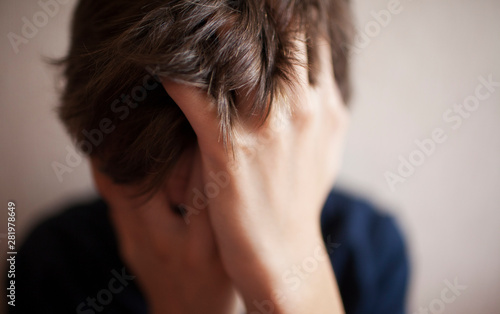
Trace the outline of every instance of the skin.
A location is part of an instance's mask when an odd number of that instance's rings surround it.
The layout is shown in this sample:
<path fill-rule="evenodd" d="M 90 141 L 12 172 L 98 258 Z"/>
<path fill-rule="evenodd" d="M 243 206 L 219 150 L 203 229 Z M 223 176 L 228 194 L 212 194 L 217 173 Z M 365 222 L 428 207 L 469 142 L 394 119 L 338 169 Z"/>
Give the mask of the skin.
<path fill-rule="evenodd" d="M 250 121 L 240 121 L 235 127 L 235 140 L 229 155 L 219 137 L 219 126 L 214 104 L 204 91 L 164 79 L 163 86 L 185 114 L 197 136 L 197 145 L 186 151 L 162 189 L 149 199 L 133 198 L 136 187 L 117 185 L 97 170 L 98 161 L 92 161 L 96 186 L 110 207 L 111 217 L 118 235 L 123 258 L 136 275 L 153 313 L 238 313 L 238 301 L 240 297 L 248 313 L 295 313 L 344 313 L 335 277 L 321 235 L 319 220 L 322 207 L 334 182 L 340 162 L 344 136 L 348 123 L 348 115 L 333 77 L 330 52 L 325 42 L 320 47 L 321 71 L 317 86 L 309 85 L 307 68 L 296 65 L 297 80 L 292 88 L 293 97 L 279 101 L 288 101 L 291 112 L 274 110 L 264 125 L 257 127 Z M 318 267 L 300 278 L 300 285 L 293 287 L 284 280 L 284 273 L 312 257 L 316 258 Z M 307 64 L 306 47 L 303 40 L 297 40 L 299 64 Z M 172 204 L 183 204 L 188 211 L 188 220 L 182 218 L 169 209 Z M 201 207 L 195 190 L 209 192 Z"/>

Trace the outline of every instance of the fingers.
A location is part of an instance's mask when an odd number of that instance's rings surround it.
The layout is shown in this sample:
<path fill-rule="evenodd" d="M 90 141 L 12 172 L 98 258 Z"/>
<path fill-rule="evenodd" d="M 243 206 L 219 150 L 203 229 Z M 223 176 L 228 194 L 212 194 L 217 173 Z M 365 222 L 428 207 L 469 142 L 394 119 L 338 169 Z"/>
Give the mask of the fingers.
<path fill-rule="evenodd" d="M 335 83 L 332 60 L 331 48 L 328 42 L 324 38 L 319 38 L 317 46 L 319 61 L 318 85 L 323 87 L 332 89 L 336 86 Z"/>
<path fill-rule="evenodd" d="M 306 38 L 304 33 L 300 33 L 296 35 L 293 43 L 294 47 L 294 71 L 296 75 L 294 79 L 298 80 L 292 85 L 292 90 L 288 92 L 291 101 L 289 104 L 292 110 L 292 117 L 293 124 L 300 130 L 307 128 L 314 120 L 314 112 L 316 107 L 316 102 L 310 99 L 310 93 L 311 87 L 309 83 L 309 64 L 308 59 Z"/>
<path fill-rule="evenodd" d="M 217 113 L 217 105 L 207 94 L 204 90 L 184 84 L 177 83 L 164 77 L 162 83 L 166 91 L 180 108 L 190 123 L 197 136 L 199 145 L 203 153 L 211 152 L 221 155 L 217 150 L 224 152 L 221 137 L 220 122 Z M 290 98 L 285 100 L 296 110 L 310 110 L 307 107 L 309 103 L 306 98 L 309 87 L 309 74 L 307 48 L 305 33 L 296 33 L 292 44 L 291 51 L 287 52 L 293 54 L 289 56 L 293 61 L 293 70 L 294 76 L 292 80 L 296 81 L 288 92 Z M 245 107 L 240 96 L 237 108 L 252 108 L 251 103 Z M 252 99 L 252 97 L 245 97 L 245 99 Z"/>
<path fill-rule="evenodd" d="M 320 65 L 319 68 L 319 76 L 323 82 L 324 81 L 333 82 L 334 77 L 332 61 L 332 57 L 330 44 L 324 39 L 320 37 L 318 41 L 318 52 Z"/>
<path fill-rule="evenodd" d="M 210 98 L 205 91 L 195 87 L 177 83 L 167 79 L 163 78 L 162 83 L 166 91 L 180 108 L 188 120 L 197 136 L 200 147 L 203 151 L 209 151 L 220 147 L 219 138 L 220 131 L 216 104 Z"/>
<path fill-rule="evenodd" d="M 294 56 L 296 60 L 295 71 L 297 75 L 298 83 L 302 90 L 306 90 L 306 87 L 309 86 L 309 74 L 307 48 L 306 38 L 304 33 L 299 33 L 301 34 L 296 34 L 294 41 L 294 46 L 295 54 Z"/>

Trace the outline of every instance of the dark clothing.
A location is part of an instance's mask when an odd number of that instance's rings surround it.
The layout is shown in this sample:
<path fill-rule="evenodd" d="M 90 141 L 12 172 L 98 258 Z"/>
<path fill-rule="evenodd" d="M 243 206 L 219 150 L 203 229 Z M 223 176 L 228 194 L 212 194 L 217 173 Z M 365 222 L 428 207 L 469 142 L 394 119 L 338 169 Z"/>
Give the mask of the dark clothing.
<path fill-rule="evenodd" d="M 147 313 L 147 305 L 129 270 L 125 268 L 118 251 L 116 238 L 108 216 L 107 206 L 101 199 L 90 203 L 74 206 L 40 224 L 31 234 L 22 246 L 16 258 L 16 307 L 9 306 L 10 313 L 66 314 L 71 313 L 103 313 L 130 314 Z M 321 222 L 324 239 L 339 286 L 346 313 L 372 313 L 391 314 L 404 313 L 408 276 L 408 261 L 403 239 L 393 219 L 376 211 L 373 207 L 361 200 L 333 191 L 324 206 Z"/>

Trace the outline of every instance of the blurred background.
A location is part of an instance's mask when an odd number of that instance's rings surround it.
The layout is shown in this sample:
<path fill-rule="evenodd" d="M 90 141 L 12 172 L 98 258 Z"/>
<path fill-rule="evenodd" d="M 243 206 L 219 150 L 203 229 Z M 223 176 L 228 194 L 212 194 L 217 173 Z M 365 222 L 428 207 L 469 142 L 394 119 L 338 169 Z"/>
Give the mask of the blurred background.
<path fill-rule="evenodd" d="M 430 313 L 500 313 L 500 137 L 500 0 L 382 0 L 362 1 L 352 1 L 358 34 L 352 48 L 354 97 L 351 104 L 352 121 L 343 168 L 338 183 L 339 187 L 365 197 L 397 218 L 406 237 L 411 257 L 412 273 L 408 307 L 408 313 L 426 313 L 421 309 L 428 308 Z M 76 1 L 58 0 L 59 6 L 44 20 L 41 6 L 37 0 L 2 1 L 0 5 L 0 145 L 1 267 L 5 266 L 7 210 L 7 201 L 15 201 L 17 211 L 17 239 L 21 242 L 36 223 L 72 201 L 95 194 L 90 178 L 88 163 L 83 161 L 58 178 L 53 168 L 56 163 L 64 164 L 71 142 L 57 118 L 54 109 L 57 104 L 58 72 L 46 63 L 45 58 L 64 57 L 68 43 L 70 16 Z M 441 292 L 448 287 L 446 281 L 468 287 L 449 303 L 443 301 Z M 36 23 L 34 30 L 22 29 L 27 20 Z"/>

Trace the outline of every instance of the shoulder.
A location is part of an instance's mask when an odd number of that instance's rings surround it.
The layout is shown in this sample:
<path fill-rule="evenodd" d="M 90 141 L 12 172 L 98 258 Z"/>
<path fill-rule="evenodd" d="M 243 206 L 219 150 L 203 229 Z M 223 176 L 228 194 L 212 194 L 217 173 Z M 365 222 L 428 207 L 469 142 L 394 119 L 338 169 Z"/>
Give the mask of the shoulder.
<path fill-rule="evenodd" d="M 371 244 L 379 246 L 383 244 L 387 244 L 388 239 L 393 244 L 404 245 L 401 233 L 394 218 L 390 215 L 383 212 L 364 199 L 353 196 L 343 191 L 333 190 L 328 197 L 323 209 L 321 219 L 321 225 L 324 234 L 338 237 L 351 245 L 362 245 Z"/>
<path fill-rule="evenodd" d="M 19 253 L 20 259 L 37 256 L 38 264 L 41 262 L 56 263 L 62 260 L 66 262 L 69 260 L 91 262 L 112 256 L 114 252 L 109 250 L 116 247 L 116 240 L 114 236 L 112 228 L 109 222 L 107 208 L 106 204 L 100 200 L 95 200 L 89 202 L 77 204 L 47 218 L 43 221 L 32 231 L 23 244 Z"/>
<path fill-rule="evenodd" d="M 322 214 L 321 223 L 323 235 L 337 279 L 347 313 L 403 313 L 409 272 L 408 259 L 404 239 L 395 219 L 390 214 L 385 214 L 363 199 L 352 196 L 344 192 L 332 191 L 325 204 Z"/>
<path fill-rule="evenodd" d="M 89 304 L 89 298 L 99 298 L 98 293 L 106 290 L 113 277 L 126 271 L 118 253 L 118 247 L 114 233 L 108 217 L 107 205 L 100 199 L 72 206 L 44 220 L 31 232 L 22 245 L 16 257 L 16 307 L 11 309 L 13 313 L 66 313 L 70 312 L 83 313 L 93 313 Z M 128 313 L 128 311 L 115 312 L 114 309 L 120 307 L 121 299 L 131 293 L 136 296 L 135 288 L 129 288 L 113 301 L 112 306 L 105 309 L 97 307 L 107 313 Z M 53 295 L 59 295 L 56 301 Z"/>

